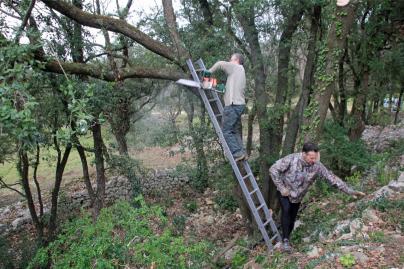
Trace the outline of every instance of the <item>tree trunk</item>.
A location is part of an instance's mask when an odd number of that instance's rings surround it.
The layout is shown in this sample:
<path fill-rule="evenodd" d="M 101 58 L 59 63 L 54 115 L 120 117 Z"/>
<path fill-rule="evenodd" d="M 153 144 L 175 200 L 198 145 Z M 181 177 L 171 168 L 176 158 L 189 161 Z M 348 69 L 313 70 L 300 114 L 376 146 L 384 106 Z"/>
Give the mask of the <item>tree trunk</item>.
<path fill-rule="evenodd" d="M 358 3 L 350 1 L 352 2 L 343 7 L 337 6 L 334 14 L 335 18 L 330 28 L 327 43 L 327 49 L 321 52 L 321 57 L 324 58 L 323 62 L 318 65 L 323 67 L 317 70 L 318 71 L 316 75 L 317 79 L 315 93 L 315 99 L 310 105 L 309 114 L 306 121 L 311 125 L 305 133 L 305 140 L 318 141 L 322 132 L 328 109 L 331 96 L 335 89 L 335 84 L 337 77 L 336 68 L 344 50 L 345 46 L 345 40 L 352 27 L 356 17 L 356 10 Z"/>
<path fill-rule="evenodd" d="M 255 103 L 250 111 L 249 110 L 248 117 L 248 125 L 247 138 L 246 149 L 247 155 L 251 155 L 252 148 L 253 134 L 253 125 L 256 114 L 256 107 Z"/>
<path fill-rule="evenodd" d="M 271 158 L 278 159 L 282 145 L 285 110 L 286 96 L 289 88 L 288 77 L 289 71 L 290 53 L 293 35 L 303 15 L 303 8 L 300 8 L 286 19 L 286 26 L 280 37 L 278 56 L 277 88 L 276 89 L 275 103 L 271 115 L 271 126 L 269 134 L 270 143 L 272 146 L 270 149 Z"/>
<path fill-rule="evenodd" d="M 351 127 L 349 131 L 349 137 L 351 141 L 358 140 L 361 136 L 362 133 L 365 128 L 364 116 L 366 101 L 366 95 L 368 90 L 369 78 L 369 70 L 364 70 L 361 85 L 358 90 L 352 109 L 351 116 L 352 120 Z"/>
<path fill-rule="evenodd" d="M 17 167 L 18 169 L 19 174 L 21 178 L 21 182 L 27 201 L 28 208 L 37 233 L 38 240 L 42 243 L 44 238 L 43 224 L 42 223 L 39 219 L 36 210 L 29 184 L 29 162 L 28 157 L 26 152 L 21 148 L 19 151 L 19 159 Z"/>
<path fill-rule="evenodd" d="M 104 159 L 103 148 L 103 142 L 101 130 L 101 125 L 97 122 L 95 122 L 92 128 L 94 146 L 94 150 L 96 170 L 96 180 L 97 186 L 94 204 L 93 211 L 93 219 L 95 220 L 98 216 L 100 212 L 104 205 L 105 189 L 106 178 L 105 175 Z"/>
<path fill-rule="evenodd" d="M 259 163 L 260 161 L 260 178 L 263 183 L 263 195 L 269 207 L 274 208 L 278 208 L 278 201 L 276 197 L 276 188 L 270 177 L 269 171 L 270 159 L 270 150 L 271 144 L 268 136 L 270 123 L 268 122 L 267 105 L 269 101 L 269 97 L 266 88 L 266 75 L 264 67 L 263 57 L 259 42 L 258 31 L 255 24 L 255 17 L 254 8 L 251 4 L 248 8 L 238 9 L 236 6 L 235 11 L 237 18 L 243 29 L 245 37 L 251 51 L 249 59 L 251 60 L 253 78 L 255 87 L 254 92 L 256 103 L 257 118 L 259 126 L 260 134 Z"/>
<path fill-rule="evenodd" d="M 71 143 L 67 143 L 63 156 L 62 155 L 56 140 L 56 136 L 55 135 L 54 142 L 58 152 L 58 158 L 56 168 L 55 179 L 55 183 L 52 191 L 51 204 L 51 211 L 49 223 L 49 235 L 51 239 L 54 237 L 57 225 L 57 217 L 58 201 L 58 197 L 63 177 L 63 173 L 68 160 L 69 155 L 71 151 L 72 145 Z"/>
<path fill-rule="evenodd" d="M 404 88 L 402 86 L 401 89 L 397 105 L 397 109 L 395 115 L 394 124 L 397 124 L 398 122 L 399 115 L 402 102 L 404 92 Z"/>
<path fill-rule="evenodd" d="M 316 61 L 317 35 L 320 29 L 320 24 L 321 6 L 315 6 L 313 9 L 313 13 L 311 17 L 311 24 L 309 41 L 308 46 L 308 53 L 305 68 L 301 94 L 298 102 L 296 106 L 293 111 L 292 115 L 289 121 L 285 137 L 282 153 L 283 156 L 293 153 L 297 139 L 297 135 L 303 123 L 303 119 L 304 111 L 308 104 L 312 85 L 313 84 L 314 68 Z"/>
<path fill-rule="evenodd" d="M 37 177 L 37 172 L 39 164 L 40 156 L 40 148 L 37 142 L 36 151 L 36 158 L 35 162 L 33 166 L 34 170 L 33 177 L 34 181 L 37 191 L 38 201 L 40 209 L 40 211 L 39 216 L 42 217 L 44 212 L 43 209 L 43 204 L 41 190 Z"/>

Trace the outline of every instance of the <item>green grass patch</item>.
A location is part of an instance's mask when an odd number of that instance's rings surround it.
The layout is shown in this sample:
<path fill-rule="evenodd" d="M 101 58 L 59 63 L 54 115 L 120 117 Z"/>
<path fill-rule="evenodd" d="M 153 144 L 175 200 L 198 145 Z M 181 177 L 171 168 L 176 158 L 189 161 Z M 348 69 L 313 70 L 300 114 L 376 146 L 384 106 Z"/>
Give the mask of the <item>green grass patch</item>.
<path fill-rule="evenodd" d="M 204 241 L 200 242 L 185 241 L 183 237 L 174 235 L 168 227 L 166 218 L 161 207 L 155 206 L 149 207 L 142 198 L 137 198 L 135 204 L 141 204 L 136 209 L 127 202 L 119 202 L 108 208 L 103 209 L 97 221 L 93 223 L 89 214 L 85 213 L 80 217 L 69 223 L 65 224 L 56 240 L 51 243 L 46 247 L 39 250 L 28 268 L 45 268 L 49 262 L 52 268 L 115 268 L 119 267 L 136 268 L 191 268 L 207 268 L 212 257 L 212 245 Z"/>

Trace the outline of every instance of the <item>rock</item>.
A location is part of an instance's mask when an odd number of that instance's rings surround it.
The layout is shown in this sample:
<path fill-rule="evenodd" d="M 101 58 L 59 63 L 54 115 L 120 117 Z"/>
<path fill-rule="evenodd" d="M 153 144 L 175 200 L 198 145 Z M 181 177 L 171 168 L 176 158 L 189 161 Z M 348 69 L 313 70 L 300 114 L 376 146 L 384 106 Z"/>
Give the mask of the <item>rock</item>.
<path fill-rule="evenodd" d="M 399 182 L 404 182 L 404 172 L 401 172 L 397 180 Z M 403 161 L 404 159 L 404 154 L 402 157 Z M 402 164 L 402 167 L 404 167 L 404 164 Z"/>
<path fill-rule="evenodd" d="M 255 262 L 256 261 L 252 260 L 250 261 L 243 266 L 243 269 L 263 269 L 263 267 Z"/>
<path fill-rule="evenodd" d="M 391 146 L 393 142 L 404 138 L 404 130 L 403 125 L 390 125 L 385 127 L 379 126 L 367 126 L 362 134 L 362 140 L 372 149 L 379 152 L 384 150 L 390 146 Z"/>
<path fill-rule="evenodd" d="M 344 230 L 346 230 L 350 223 L 350 221 L 348 220 L 343 220 L 338 222 L 336 227 L 333 232 L 332 235 L 338 236 L 343 233 Z"/>
<path fill-rule="evenodd" d="M 241 246 L 237 245 L 233 247 L 232 248 L 225 252 L 224 256 L 225 260 L 230 261 L 231 261 L 238 252 L 244 252 L 249 250 Z"/>
<path fill-rule="evenodd" d="M 356 246 L 341 246 L 340 249 L 341 253 L 344 254 L 351 253 L 358 247 Z"/>
<path fill-rule="evenodd" d="M 311 241 L 311 237 L 309 236 L 305 237 L 301 240 L 305 243 L 309 243 Z"/>
<path fill-rule="evenodd" d="M 368 256 L 363 253 L 364 252 L 354 251 L 356 252 L 352 252 L 352 254 L 355 258 L 355 259 L 358 263 L 362 264 L 362 265 L 367 263 L 369 259 Z"/>
<path fill-rule="evenodd" d="M 317 247 L 318 246 L 315 246 L 308 252 L 307 253 L 308 258 L 314 259 L 312 258 L 317 258 L 319 257 L 321 252 L 322 252 L 322 249 Z"/>
<path fill-rule="evenodd" d="M 322 242 L 326 242 L 327 239 L 325 234 L 321 231 L 319 234 L 319 241 Z"/>
<path fill-rule="evenodd" d="M 206 198 L 205 201 L 207 205 L 213 205 L 214 203 L 210 198 Z"/>
<path fill-rule="evenodd" d="M 383 197 L 389 198 L 390 197 L 394 194 L 394 191 L 387 186 L 385 186 L 381 188 L 373 193 L 372 194 L 371 196 L 374 197 L 370 200 L 376 200 Z"/>
<path fill-rule="evenodd" d="M 396 192 L 404 192 L 404 181 L 391 181 L 388 185 L 389 188 Z"/>
<path fill-rule="evenodd" d="M 21 225 L 22 227 L 22 225 L 27 223 L 31 220 L 29 216 L 28 218 L 26 217 L 19 217 L 21 218 L 16 218 L 11 224 L 14 230 L 20 228 Z"/>
<path fill-rule="evenodd" d="M 303 222 L 299 220 L 298 220 L 295 222 L 294 229 L 297 229 L 299 226 L 303 225 Z"/>
<path fill-rule="evenodd" d="M 0 234 L 1 234 L 7 230 L 7 225 L 5 224 L 0 224 Z"/>
<path fill-rule="evenodd" d="M 210 225 L 214 223 L 215 221 L 213 216 L 210 215 L 205 218 L 206 222 L 206 223 Z"/>
<path fill-rule="evenodd" d="M 363 210 L 362 216 L 363 220 L 368 221 L 366 222 L 377 223 L 383 223 L 383 222 L 377 215 L 377 211 L 373 209 L 369 208 L 364 211 Z"/>

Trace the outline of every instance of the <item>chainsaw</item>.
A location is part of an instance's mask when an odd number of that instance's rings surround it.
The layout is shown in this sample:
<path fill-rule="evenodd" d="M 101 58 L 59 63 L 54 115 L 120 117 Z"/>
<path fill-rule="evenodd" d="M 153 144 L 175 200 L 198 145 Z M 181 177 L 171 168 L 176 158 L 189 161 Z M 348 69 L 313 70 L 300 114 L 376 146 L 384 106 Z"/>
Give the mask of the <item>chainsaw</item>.
<path fill-rule="evenodd" d="M 217 79 L 213 77 L 211 72 L 207 70 L 203 70 L 202 73 L 202 88 L 216 91 L 220 93 L 224 93 L 225 91 L 225 85 L 222 83 L 217 84 Z"/>

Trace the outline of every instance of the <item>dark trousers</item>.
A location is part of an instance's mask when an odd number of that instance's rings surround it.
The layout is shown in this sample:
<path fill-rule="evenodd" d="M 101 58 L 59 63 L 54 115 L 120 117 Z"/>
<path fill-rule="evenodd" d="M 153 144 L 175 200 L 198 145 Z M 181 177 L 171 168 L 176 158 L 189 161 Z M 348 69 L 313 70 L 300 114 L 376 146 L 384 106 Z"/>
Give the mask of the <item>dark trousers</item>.
<path fill-rule="evenodd" d="M 290 235 L 293 229 L 300 204 L 301 203 L 291 203 L 288 197 L 281 196 L 280 192 L 278 192 L 278 195 L 281 207 L 281 219 L 282 233 L 282 237 L 283 239 L 287 239 L 289 240 Z"/>
<path fill-rule="evenodd" d="M 245 109 L 245 105 L 231 105 L 224 107 L 223 118 L 223 134 L 226 141 L 232 154 L 234 155 L 243 153 L 243 146 L 241 134 L 241 128 L 242 130 L 241 121 L 241 116 Z"/>

